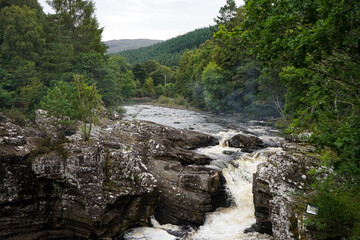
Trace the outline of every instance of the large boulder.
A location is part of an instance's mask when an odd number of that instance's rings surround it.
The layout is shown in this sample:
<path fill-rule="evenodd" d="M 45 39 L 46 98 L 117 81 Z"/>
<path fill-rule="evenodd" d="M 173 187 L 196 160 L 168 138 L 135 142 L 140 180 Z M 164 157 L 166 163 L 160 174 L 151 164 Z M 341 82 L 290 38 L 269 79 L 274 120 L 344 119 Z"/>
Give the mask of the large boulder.
<path fill-rule="evenodd" d="M 311 239 L 310 234 L 303 224 L 306 217 L 304 202 L 297 197 L 307 192 L 309 187 L 313 181 L 312 177 L 307 174 L 310 169 L 316 166 L 317 159 L 309 156 L 308 152 L 315 150 L 310 146 L 305 147 L 294 144 L 286 144 L 282 147 L 287 151 L 282 151 L 269 157 L 267 161 L 259 165 L 253 179 L 253 189 L 255 212 L 256 222 L 254 229 L 259 232 L 273 235 L 274 239 L 300 239 L 300 237 L 308 236 L 303 239 Z"/>
<path fill-rule="evenodd" d="M 231 147 L 238 148 L 242 148 L 243 153 L 244 152 L 248 152 L 250 153 L 259 149 L 266 147 L 266 146 L 263 141 L 259 138 L 254 136 L 247 136 L 242 134 L 238 134 L 229 139 L 228 142 L 228 146 Z"/>
<path fill-rule="evenodd" d="M 54 139 L 44 139 L 42 134 L 36 130 L 31 131 L 19 127 L 7 122 L 1 122 L 2 139 L 11 138 L 26 139 L 20 147 L 18 141 L 12 142 L 2 141 L 0 145 L 0 202 L 1 208 L 0 239 L 85 239 L 103 237 L 110 237 L 133 226 L 148 226 L 150 217 L 154 212 L 157 203 L 158 193 L 156 186 L 156 179 L 150 174 L 141 160 L 125 149 L 127 145 L 122 145 L 118 148 L 105 147 L 102 143 L 95 141 L 88 143 L 75 141 L 58 144 L 55 151 L 51 151 L 54 147 Z M 20 136 L 15 136 L 14 131 Z"/>
<path fill-rule="evenodd" d="M 134 144 L 130 145 L 132 153 L 137 155 L 144 163 L 151 174 L 155 177 L 159 191 L 159 201 L 155 212 L 155 216 L 160 223 L 165 223 L 193 225 L 197 226 L 203 224 L 206 213 L 215 209 L 221 206 L 227 206 L 225 184 L 221 171 L 206 166 L 211 160 L 209 157 L 189 151 L 196 148 L 220 144 L 217 139 L 208 135 L 183 129 L 178 129 L 143 121 L 134 121 L 132 122 L 118 122 L 115 126 L 111 127 L 108 137 L 113 138 L 117 136 L 121 136 Z"/>
<path fill-rule="evenodd" d="M 201 224 L 207 211 L 214 209 L 226 197 L 220 172 L 204 166 L 210 161 L 209 157 L 193 153 L 191 149 L 218 143 L 217 139 L 207 135 L 163 126 L 148 122 L 133 122 L 102 120 L 100 126 L 94 127 L 91 142 L 81 142 L 81 133 L 77 132 L 61 142 L 56 138 L 46 138 L 44 132 L 34 129 L 22 128 L 5 120 L 0 123 L 0 239 L 89 239 L 110 238 L 132 227 L 147 226 L 151 215 L 156 214 L 163 222 Z M 168 220 L 161 211 L 162 207 L 173 213 Z"/>

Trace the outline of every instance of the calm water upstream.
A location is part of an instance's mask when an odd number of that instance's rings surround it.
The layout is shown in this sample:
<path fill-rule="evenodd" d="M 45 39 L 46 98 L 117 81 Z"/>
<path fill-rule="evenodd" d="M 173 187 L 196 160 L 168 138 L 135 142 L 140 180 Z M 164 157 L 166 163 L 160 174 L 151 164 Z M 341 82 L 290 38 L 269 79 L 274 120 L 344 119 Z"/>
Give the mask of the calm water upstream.
<path fill-rule="evenodd" d="M 149 121 L 178 128 L 183 128 L 210 134 L 218 138 L 221 143 L 217 146 L 197 149 L 196 152 L 207 155 L 213 159 L 211 166 L 221 169 L 226 180 L 226 186 L 228 191 L 232 198 L 232 207 L 218 209 L 214 212 L 208 213 L 204 225 L 195 230 L 188 227 L 171 225 L 169 224 L 161 225 L 153 218 L 152 223 L 153 227 L 145 228 L 136 228 L 129 231 L 123 236 L 127 240 L 164 240 L 171 239 L 194 240 L 239 240 L 272 239 L 270 236 L 257 233 L 244 233 L 245 229 L 249 228 L 255 221 L 252 191 L 252 176 L 255 171 L 258 164 L 266 160 L 269 155 L 275 154 L 281 150 L 278 146 L 282 139 L 276 135 L 277 131 L 266 125 L 264 121 L 244 119 L 241 115 L 214 115 L 192 111 L 167 108 L 148 105 L 132 105 L 126 107 L 126 114 L 125 119 L 129 120 L 134 119 Z M 244 153 L 239 149 L 226 146 L 226 140 L 239 133 L 247 135 L 250 134 L 257 136 L 271 147 L 252 153 Z M 184 237 L 175 237 L 180 233 L 186 231 L 189 233 Z M 229 155 L 224 153 L 224 151 L 233 153 Z"/>

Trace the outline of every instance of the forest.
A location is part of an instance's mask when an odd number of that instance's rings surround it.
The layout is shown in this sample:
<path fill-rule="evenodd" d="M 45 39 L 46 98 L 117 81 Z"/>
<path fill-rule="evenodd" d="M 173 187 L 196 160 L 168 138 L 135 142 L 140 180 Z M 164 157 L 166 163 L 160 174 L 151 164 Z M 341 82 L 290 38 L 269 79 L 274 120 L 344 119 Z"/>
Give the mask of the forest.
<path fill-rule="evenodd" d="M 303 140 L 317 147 L 317 155 L 321 157 L 323 169 L 332 169 L 325 173 L 312 171 L 313 176 L 323 176 L 313 184 L 311 193 L 304 197 L 324 210 L 308 220 L 307 224 L 317 233 L 318 239 L 337 239 L 342 236 L 348 239 L 360 239 L 360 42 L 360 2 L 352 0 L 306 0 L 302 1 L 288 0 L 245 0 L 245 6 L 236 6 L 235 0 L 227 0 L 215 20 L 217 27 L 200 29 L 191 34 L 169 40 L 163 49 L 156 49 L 160 44 L 147 48 L 123 52 L 118 55 L 108 55 L 101 38 L 102 30 L 95 16 L 95 7 L 93 1 L 49 1 L 55 13 L 46 15 L 36 0 L 5 0 L 0 2 L 0 93 L 0 110 L 20 122 L 34 117 L 34 110 L 41 107 L 54 113 L 74 119 L 86 118 L 85 102 L 97 108 L 101 105 L 108 107 L 116 107 L 132 97 L 171 98 L 182 99 L 192 106 L 217 113 L 224 112 L 239 112 L 254 116 L 278 116 L 277 126 L 287 135 L 307 137 Z M 185 46 L 179 46 L 179 40 Z"/>
<path fill-rule="evenodd" d="M 147 47 L 122 51 L 116 54 L 121 56 L 125 58 L 127 62 L 131 64 L 140 63 L 144 62 L 148 60 L 156 60 L 161 64 L 169 67 L 173 66 L 177 66 L 181 57 L 187 49 L 193 49 L 197 47 L 204 42 L 212 37 L 213 33 L 210 27 L 205 28 L 197 29 L 188 33 L 179 36 L 157 44 Z"/>

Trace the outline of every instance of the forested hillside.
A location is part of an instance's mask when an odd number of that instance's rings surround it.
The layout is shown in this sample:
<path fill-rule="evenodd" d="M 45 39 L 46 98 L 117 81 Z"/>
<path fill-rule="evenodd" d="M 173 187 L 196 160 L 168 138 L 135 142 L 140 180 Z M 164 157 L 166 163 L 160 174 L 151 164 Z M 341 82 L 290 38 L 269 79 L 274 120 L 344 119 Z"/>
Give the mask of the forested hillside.
<path fill-rule="evenodd" d="M 319 214 L 311 217 L 305 222 L 314 232 L 317 239 L 360 239 L 360 196 L 359 192 L 360 180 L 360 63 L 360 3 L 356 1 L 299 1 L 289 0 L 273 1 L 269 0 L 259 1 L 247 0 L 243 8 L 238 10 L 237 18 L 241 20 L 241 24 L 221 25 L 217 37 L 221 43 L 234 43 L 234 51 L 248 53 L 254 69 L 259 69 L 255 63 L 261 64 L 263 70 L 259 82 L 258 89 L 264 98 L 285 96 L 285 103 L 282 115 L 288 126 L 286 131 L 294 135 L 300 134 L 317 147 L 317 153 L 322 159 L 323 170 L 328 173 L 311 171 L 316 181 L 309 195 L 303 196 L 307 201 L 319 207 Z M 210 75 L 213 82 L 219 82 L 223 78 L 206 74 L 210 71 L 221 74 L 228 67 L 215 62 L 207 65 L 204 69 L 201 80 L 205 85 Z M 205 86 L 204 96 L 211 94 L 213 89 Z M 247 63 L 245 55 L 240 62 Z M 233 1 L 228 0 L 226 6 L 230 6 Z M 229 84 L 228 77 L 224 84 Z M 250 73 L 246 71 L 240 76 Z M 222 48 L 220 55 L 226 48 Z M 238 13 L 244 14 L 241 18 Z"/>
<path fill-rule="evenodd" d="M 251 52 L 249 46 L 239 44 L 237 39 L 217 37 L 207 41 L 198 48 L 192 51 L 187 50 L 180 60 L 176 77 L 175 88 L 178 93 L 182 95 L 195 106 L 201 108 L 216 112 L 241 112 L 256 115 L 260 115 L 264 116 L 275 115 L 279 116 L 282 112 L 284 104 L 285 87 L 278 78 L 278 69 L 270 69 L 262 66 L 261 64 Z M 218 18 L 216 20 L 220 25 L 226 29 L 230 29 L 243 23 L 244 16 L 244 8 L 237 8 L 234 1 L 229 1 L 229 3 L 220 10 Z M 215 35 L 219 35 L 218 31 Z"/>
<path fill-rule="evenodd" d="M 300 1 L 289 0 L 273 1 L 269 0 L 259 1 L 247 0 L 244 7 L 236 8 L 234 0 L 227 0 L 226 6 L 222 7 L 216 20 L 219 29 L 214 38 L 192 51 L 187 51 L 181 58 L 176 78 L 175 89 L 195 105 L 217 112 L 226 111 L 237 111 L 255 114 L 280 113 L 285 133 L 300 137 L 318 147 L 316 155 L 320 156 L 324 169 L 332 169 L 326 173 L 311 170 L 316 182 L 303 201 L 310 202 L 319 207 L 319 214 L 310 218 L 306 223 L 313 231 L 317 239 L 360 239 L 360 122 L 360 3 L 356 1 Z"/>
<path fill-rule="evenodd" d="M 161 64 L 169 67 L 178 65 L 179 60 L 184 52 L 188 49 L 193 49 L 212 37 L 213 32 L 211 31 L 210 27 L 196 30 L 188 33 L 171 39 L 154 45 L 153 46 L 141 48 L 133 50 L 124 51 L 117 54 L 125 58 L 127 62 L 131 64 L 140 63 L 144 62 L 148 60 L 156 60 Z"/>
<path fill-rule="evenodd" d="M 119 40 L 115 40 L 105 41 L 104 43 L 108 46 L 107 53 L 111 54 L 127 50 L 136 49 L 153 45 L 157 43 L 162 42 L 162 40 L 141 39 L 140 39 L 123 39 Z"/>
<path fill-rule="evenodd" d="M 156 98 L 163 95 L 189 102 L 196 107 L 215 112 L 241 112 L 245 114 L 280 117 L 279 125 L 285 134 L 304 137 L 307 142 L 317 147 L 317 152 L 313 154 L 321 158 L 324 172 L 310 171 L 317 182 L 310 187 L 308 196 L 300 196 L 307 202 L 319 206 L 319 214 L 308 219 L 305 223 L 316 233 L 317 239 L 360 239 L 360 39 L 360 2 L 351 0 L 306 0 L 302 1 L 288 0 L 245 0 L 245 6 L 237 7 L 234 0 L 227 0 L 215 20 L 217 27 L 214 37 L 211 28 L 203 28 L 152 46 L 123 52 L 119 55 L 106 55 L 106 47 L 101 40 L 102 29 L 97 22 L 94 3 L 86 0 L 70 1 L 49 1 L 54 10 L 55 14 L 45 14 L 36 0 L 0 1 L 0 110 L 18 120 L 33 117 L 35 109 L 42 107 L 63 120 L 92 119 L 91 114 L 106 106 L 119 106 L 126 98 L 146 96 Z"/>

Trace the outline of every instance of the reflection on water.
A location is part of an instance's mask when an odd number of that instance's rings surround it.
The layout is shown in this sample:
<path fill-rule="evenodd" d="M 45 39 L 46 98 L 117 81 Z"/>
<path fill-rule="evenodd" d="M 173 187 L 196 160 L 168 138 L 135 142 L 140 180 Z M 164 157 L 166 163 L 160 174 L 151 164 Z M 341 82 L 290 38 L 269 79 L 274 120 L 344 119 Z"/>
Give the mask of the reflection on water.
<path fill-rule="evenodd" d="M 269 126 L 263 121 L 246 119 L 238 115 L 224 115 L 220 116 L 185 110 L 173 109 L 148 105 L 135 105 L 131 106 L 126 106 L 126 120 L 136 119 L 149 121 L 178 128 L 188 129 L 213 135 L 220 140 L 220 145 L 205 148 L 197 149 L 196 152 L 209 156 L 214 160 L 211 163 L 212 167 L 221 169 L 226 180 L 226 186 L 233 199 L 233 206 L 229 208 L 222 208 L 218 209 L 214 212 L 207 214 L 204 225 L 195 230 L 185 227 L 176 226 L 168 224 L 164 225 L 160 225 L 155 219 L 152 219 L 153 228 L 138 228 L 130 230 L 124 235 L 124 239 L 137 239 L 156 240 L 160 239 L 209 240 L 221 240 L 219 239 L 238 240 L 273 239 L 270 236 L 252 232 L 248 233 L 244 233 L 245 230 L 250 228 L 255 222 L 252 189 L 252 176 L 255 171 L 258 164 L 266 160 L 267 157 L 281 150 L 278 146 L 281 138 L 276 135 L 277 131 Z M 270 147 L 253 153 L 243 153 L 240 149 L 227 147 L 226 141 L 235 135 L 240 133 L 246 135 L 254 135 L 260 138 Z"/>

